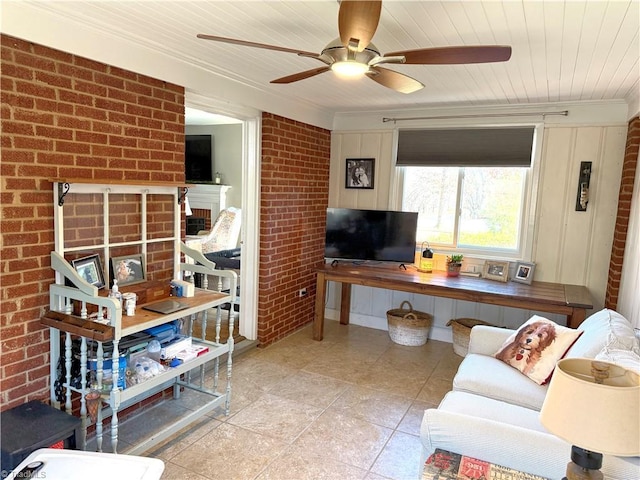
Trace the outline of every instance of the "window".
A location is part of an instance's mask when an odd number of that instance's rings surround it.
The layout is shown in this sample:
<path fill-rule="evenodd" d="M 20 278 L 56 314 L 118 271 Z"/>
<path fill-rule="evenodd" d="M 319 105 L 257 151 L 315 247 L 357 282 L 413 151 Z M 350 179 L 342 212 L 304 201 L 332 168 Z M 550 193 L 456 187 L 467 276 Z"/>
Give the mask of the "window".
<path fill-rule="evenodd" d="M 508 257 L 521 257 L 524 252 L 528 225 L 525 221 L 530 204 L 528 198 L 534 133 L 534 126 L 495 127 L 419 130 L 415 129 L 399 130 L 397 164 L 400 169 L 402 210 L 419 212 L 416 243 L 428 242 L 433 246 Z"/>
<path fill-rule="evenodd" d="M 477 250 L 501 250 L 514 252 L 520 250 L 520 243 L 524 198 L 528 168 L 518 167 L 405 167 L 402 194 L 402 210 L 419 212 L 418 222 L 417 243 L 427 241 L 432 245 L 436 245 Z"/>

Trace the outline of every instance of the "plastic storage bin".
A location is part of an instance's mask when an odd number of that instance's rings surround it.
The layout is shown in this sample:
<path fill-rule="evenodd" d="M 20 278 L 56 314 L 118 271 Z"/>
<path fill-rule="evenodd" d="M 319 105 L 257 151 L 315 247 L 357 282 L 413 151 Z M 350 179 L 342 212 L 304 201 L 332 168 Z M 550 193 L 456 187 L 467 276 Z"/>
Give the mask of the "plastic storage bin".
<path fill-rule="evenodd" d="M 0 413 L 1 435 L 1 466 L 3 471 L 11 471 L 35 450 L 54 446 L 58 448 L 75 449 L 80 437 L 81 419 L 73 416 L 38 401 L 32 401 Z"/>

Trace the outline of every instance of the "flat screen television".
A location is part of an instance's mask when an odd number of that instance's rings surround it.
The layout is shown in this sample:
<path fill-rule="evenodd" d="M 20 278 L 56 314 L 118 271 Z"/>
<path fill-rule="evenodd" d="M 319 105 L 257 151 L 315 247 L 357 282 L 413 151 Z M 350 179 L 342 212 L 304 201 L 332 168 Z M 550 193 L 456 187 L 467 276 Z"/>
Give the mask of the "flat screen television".
<path fill-rule="evenodd" d="M 213 182 L 212 135 L 185 135 L 185 181 L 195 183 L 201 182 L 206 183 Z"/>
<path fill-rule="evenodd" d="M 418 214 L 414 212 L 351 209 L 343 208 L 327 208 L 327 215 L 325 245 L 325 258 L 342 260 L 363 261 L 376 261 L 410 263 L 415 262 L 417 220 Z"/>

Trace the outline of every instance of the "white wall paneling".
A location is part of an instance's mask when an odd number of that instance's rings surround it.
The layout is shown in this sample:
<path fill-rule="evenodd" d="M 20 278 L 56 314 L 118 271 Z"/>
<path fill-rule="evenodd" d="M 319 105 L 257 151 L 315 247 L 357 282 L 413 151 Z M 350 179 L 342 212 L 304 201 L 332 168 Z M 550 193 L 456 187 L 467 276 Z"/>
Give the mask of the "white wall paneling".
<path fill-rule="evenodd" d="M 392 166 L 391 156 L 393 145 L 393 132 L 389 131 L 378 132 L 363 132 L 332 135 L 329 200 L 329 206 L 334 207 L 376 209 L 388 209 Z M 374 189 L 345 189 L 346 158 L 375 158 Z"/>
<path fill-rule="evenodd" d="M 584 125 L 554 124 L 545 126 L 536 203 L 533 260 L 536 264 L 535 280 L 586 285 L 592 294 L 596 311 L 603 307 L 606 287 L 627 129 L 626 122 L 613 122 L 608 125 L 596 125 L 594 120 Z M 393 178 L 393 123 L 389 130 L 333 132 L 329 205 L 335 207 L 391 209 L 390 188 Z M 402 299 L 408 299 L 416 309 L 434 314 L 434 327 L 430 338 L 451 341 L 450 329 L 444 326 L 450 318 L 475 317 L 501 326 L 516 327 L 537 313 L 563 324 L 565 320 L 563 316 L 539 312 L 408 294 L 397 292 L 390 296 L 366 287 L 359 287 L 352 290 L 351 319 L 367 326 L 386 329 L 386 310 L 398 307 Z M 363 191 L 344 188 L 344 159 L 353 156 L 374 156 L 376 160 L 376 181 L 374 190 Z M 575 212 L 579 165 L 581 161 L 593 161 L 589 204 L 586 212 Z M 334 298 L 339 289 L 333 287 L 328 289 L 327 318 L 338 318 L 339 297 Z M 638 310 L 638 299 L 634 305 L 626 308 Z M 639 262 L 636 254 L 635 262 L 636 268 Z"/>
<path fill-rule="evenodd" d="M 613 238 L 618 194 L 627 128 L 622 126 L 606 127 L 546 128 L 544 142 L 533 259 L 536 264 L 535 280 L 586 285 L 594 298 L 595 309 L 603 308 L 608 274 L 609 260 Z M 579 166 L 581 161 L 593 161 L 590 189 L 590 200 L 586 212 L 575 212 Z"/>

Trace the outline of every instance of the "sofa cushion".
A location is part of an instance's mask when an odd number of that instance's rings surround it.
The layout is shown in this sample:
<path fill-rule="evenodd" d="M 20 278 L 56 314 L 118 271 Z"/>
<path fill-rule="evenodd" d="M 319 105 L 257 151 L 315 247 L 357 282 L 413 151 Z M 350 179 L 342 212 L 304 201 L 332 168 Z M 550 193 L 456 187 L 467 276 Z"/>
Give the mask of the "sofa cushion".
<path fill-rule="evenodd" d="M 640 354 L 640 349 L 638 341 L 634 334 L 634 329 L 628 320 L 620 314 L 610 309 L 604 309 L 590 315 L 577 329 L 584 332 L 566 354 L 566 358 L 576 358 L 580 357 L 589 358 L 594 358 L 605 348 L 611 349 L 630 350 Z"/>
<path fill-rule="evenodd" d="M 594 358 L 597 360 L 613 363 L 620 366 L 640 374 L 640 355 L 631 350 L 611 349 L 605 348 Z"/>
<path fill-rule="evenodd" d="M 558 360 L 562 358 L 570 347 L 583 332 L 581 331 L 561 326 L 550 320 L 535 314 L 512 335 L 506 341 L 494 356 L 498 359 L 513 367 L 539 384 L 545 384 L 550 377 Z"/>
<path fill-rule="evenodd" d="M 453 389 L 457 391 L 466 392 L 479 395 L 536 410 L 540 410 L 548 387 L 538 384 L 503 362 L 491 356 L 476 354 L 468 354 L 462 362 L 453 380 Z"/>

